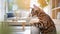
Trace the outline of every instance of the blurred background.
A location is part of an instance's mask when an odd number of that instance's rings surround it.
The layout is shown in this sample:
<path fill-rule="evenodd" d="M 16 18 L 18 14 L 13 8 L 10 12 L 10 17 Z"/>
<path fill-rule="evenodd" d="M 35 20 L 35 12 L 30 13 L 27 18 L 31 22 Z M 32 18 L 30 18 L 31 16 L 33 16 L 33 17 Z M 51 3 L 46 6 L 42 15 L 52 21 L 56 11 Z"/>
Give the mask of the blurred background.
<path fill-rule="evenodd" d="M 31 26 L 30 26 L 30 20 L 32 22 L 32 20 L 37 20 L 37 19 L 31 18 L 31 16 L 29 17 L 29 15 L 30 15 L 32 7 L 33 8 L 34 3 L 35 5 L 37 5 L 38 7 L 41 7 L 52 19 L 53 20 L 56 26 L 57 29 L 57 34 L 60 34 L 59 30 L 60 31 L 60 27 L 59 26 L 60 26 L 60 0 L 0 0 L 0 21 L 1 23 L 0 24 L 3 24 L 4 25 L 3 23 L 7 23 L 7 26 L 9 26 L 9 28 L 12 28 L 13 31 L 12 30 L 13 34 L 27 34 L 28 33 L 28 34 L 31 34 L 31 30 L 30 29 L 31 29 Z M 2 23 L 2 22 L 4 22 Z M 6 24 L 5 24 L 6 25 Z M 1 27 L 2 27 L 2 26 Z M 6 26 L 5 27 L 6 27 Z"/>

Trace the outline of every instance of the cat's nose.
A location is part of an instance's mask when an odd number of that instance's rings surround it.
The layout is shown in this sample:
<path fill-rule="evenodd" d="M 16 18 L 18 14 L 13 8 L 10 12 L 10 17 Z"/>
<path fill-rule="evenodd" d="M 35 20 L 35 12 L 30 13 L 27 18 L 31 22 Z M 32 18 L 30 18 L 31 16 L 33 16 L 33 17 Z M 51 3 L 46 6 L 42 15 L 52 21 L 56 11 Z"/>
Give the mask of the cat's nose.
<path fill-rule="evenodd" d="M 32 17 L 34 16 L 33 14 Z"/>

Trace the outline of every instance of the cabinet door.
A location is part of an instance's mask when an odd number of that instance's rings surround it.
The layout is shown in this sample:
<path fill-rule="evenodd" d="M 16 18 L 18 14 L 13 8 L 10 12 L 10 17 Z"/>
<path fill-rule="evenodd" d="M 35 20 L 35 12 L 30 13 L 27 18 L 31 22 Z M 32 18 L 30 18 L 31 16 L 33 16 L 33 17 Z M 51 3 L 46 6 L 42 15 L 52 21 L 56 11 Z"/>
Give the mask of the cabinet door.
<path fill-rule="evenodd" d="M 52 13 L 52 17 L 53 19 L 57 19 L 58 15 L 59 11 L 60 13 L 60 8 L 53 10 Z"/>
<path fill-rule="evenodd" d="M 58 1 L 60 0 L 52 0 L 52 17 L 53 19 L 57 19 L 57 15 L 59 11 L 60 13 L 60 7 L 58 6 L 60 2 Z"/>

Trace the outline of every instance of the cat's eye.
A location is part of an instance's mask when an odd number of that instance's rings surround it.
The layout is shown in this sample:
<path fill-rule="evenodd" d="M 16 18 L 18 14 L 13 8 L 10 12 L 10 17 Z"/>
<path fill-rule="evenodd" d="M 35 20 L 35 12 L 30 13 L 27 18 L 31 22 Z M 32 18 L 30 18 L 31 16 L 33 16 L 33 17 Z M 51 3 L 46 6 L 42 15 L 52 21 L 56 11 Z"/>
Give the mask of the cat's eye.
<path fill-rule="evenodd" d="M 38 14 L 38 10 L 37 10 L 34 12 Z"/>

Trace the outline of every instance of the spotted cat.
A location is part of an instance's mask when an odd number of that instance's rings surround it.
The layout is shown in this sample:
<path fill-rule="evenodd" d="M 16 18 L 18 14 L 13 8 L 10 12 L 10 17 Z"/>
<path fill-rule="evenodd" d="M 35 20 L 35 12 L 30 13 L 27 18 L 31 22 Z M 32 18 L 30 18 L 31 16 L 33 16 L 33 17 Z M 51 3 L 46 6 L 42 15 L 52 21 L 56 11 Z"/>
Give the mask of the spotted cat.
<path fill-rule="evenodd" d="M 31 13 L 33 18 L 33 16 L 34 16 L 38 17 L 39 21 L 37 23 L 33 23 L 35 27 L 36 25 L 37 29 L 38 27 L 41 33 L 42 34 L 56 34 L 56 28 L 54 23 L 48 14 L 47 14 L 40 8 L 35 5 L 34 4 L 34 9 L 33 7 Z"/>

